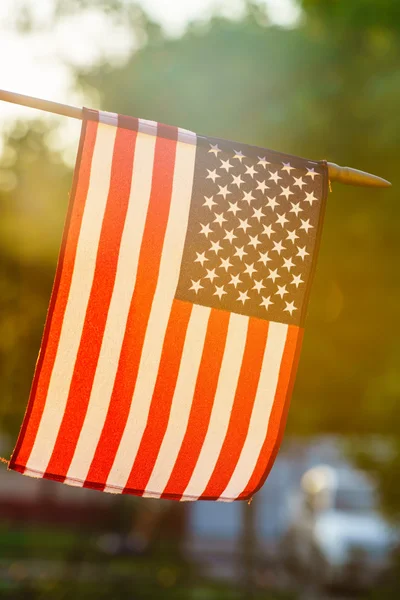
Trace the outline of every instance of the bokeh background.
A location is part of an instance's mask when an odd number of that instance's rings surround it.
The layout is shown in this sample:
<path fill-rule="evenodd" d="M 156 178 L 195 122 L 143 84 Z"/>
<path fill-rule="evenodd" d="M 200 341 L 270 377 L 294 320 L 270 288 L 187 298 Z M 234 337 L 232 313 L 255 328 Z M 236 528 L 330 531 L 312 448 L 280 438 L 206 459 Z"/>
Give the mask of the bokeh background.
<path fill-rule="evenodd" d="M 333 185 L 310 304 L 303 350 L 282 452 L 264 489 L 250 506 L 216 506 L 206 503 L 195 507 L 125 498 L 103 498 L 103 494 L 65 489 L 54 482 L 32 482 L 7 471 L 5 464 L 0 472 L 0 598 L 195 598 L 326 598 L 331 582 L 317 574 L 332 565 L 310 531 L 322 514 L 301 477 L 312 465 L 329 464 L 332 472 L 347 471 L 360 498 L 350 505 L 354 524 L 363 512 L 351 559 L 343 539 L 332 543 L 341 567 L 350 572 L 338 593 L 347 598 L 357 559 L 360 571 L 375 571 L 380 575 L 355 590 L 365 598 L 400 598 L 396 550 L 400 505 L 400 345 L 399 341 L 400 185 L 400 5 L 397 0 L 147 0 L 2 0 L 0 7 L 0 87 L 61 102 L 108 110 L 178 125 L 204 134 L 232 139 L 314 159 L 325 159 L 381 175 L 393 183 L 391 191 Z M 1 153 L 0 166 L 0 441 L 2 457 L 9 458 L 24 414 L 52 286 L 81 123 L 4 104 L 0 108 Z M 299 546 L 312 548 L 313 558 L 303 561 L 286 550 L 294 529 L 307 518 L 312 516 L 308 534 L 296 533 Z M 377 546 L 366 540 L 373 520 L 391 533 Z M 343 506 L 329 508 L 336 538 Z M 375 500 L 362 504 L 372 488 Z M 322 482 L 317 472 L 314 489 Z"/>

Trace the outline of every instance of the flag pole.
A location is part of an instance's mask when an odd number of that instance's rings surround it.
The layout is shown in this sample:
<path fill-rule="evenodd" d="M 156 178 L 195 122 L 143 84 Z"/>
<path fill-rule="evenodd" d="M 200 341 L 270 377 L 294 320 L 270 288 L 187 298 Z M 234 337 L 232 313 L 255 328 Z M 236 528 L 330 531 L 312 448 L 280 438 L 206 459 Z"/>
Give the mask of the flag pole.
<path fill-rule="evenodd" d="M 83 119 L 83 112 L 81 108 L 41 99 L 4 90 L 0 90 L 0 100 L 29 107 L 72 118 L 79 119 Z M 342 167 L 334 163 L 327 162 L 330 181 L 336 181 L 344 184 L 369 187 L 387 187 L 392 186 L 390 182 L 380 177 L 349 167 Z"/>
<path fill-rule="evenodd" d="M 68 105 L 45 100 L 29 96 L 3 90 L 0 90 L 0 100 L 29 107 L 40 110 L 73 118 L 82 120 L 83 116 L 83 112 L 82 109 Z"/>

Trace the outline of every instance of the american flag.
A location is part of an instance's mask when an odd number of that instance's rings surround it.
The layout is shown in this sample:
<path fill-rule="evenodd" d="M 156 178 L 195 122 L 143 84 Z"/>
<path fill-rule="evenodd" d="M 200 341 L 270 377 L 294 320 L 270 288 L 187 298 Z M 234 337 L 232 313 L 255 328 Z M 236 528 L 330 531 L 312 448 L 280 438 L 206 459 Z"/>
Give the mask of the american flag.
<path fill-rule="evenodd" d="M 304 320 L 321 231 L 328 182 L 326 165 L 244 144 L 204 136 L 151 121 L 86 109 L 68 216 L 49 311 L 27 411 L 9 468 L 32 476 L 110 492 L 180 500 L 246 500 L 263 484 L 276 456 L 284 428 L 300 350 Z"/>

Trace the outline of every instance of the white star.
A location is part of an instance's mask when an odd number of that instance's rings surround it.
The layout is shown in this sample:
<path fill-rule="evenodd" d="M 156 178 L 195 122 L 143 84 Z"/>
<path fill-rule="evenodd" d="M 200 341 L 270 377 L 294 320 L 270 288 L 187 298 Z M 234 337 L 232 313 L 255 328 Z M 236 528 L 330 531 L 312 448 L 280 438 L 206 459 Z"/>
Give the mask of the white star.
<path fill-rule="evenodd" d="M 292 185 L 297 186 L 302 190 L 302 188 L 308 183 L 304 182 L 304 181 L 302 177 L 298 178 L 294 177 L 294 182 L 296 182 Z"/>
<path fill-rule="evenodd" d="M 257 164 L 262 166 L 262 167 L 266 168 L 266 164 L 267 165 L 271 164 L 266 160 L 266 157 L 258 157 L 260 156 L 256 157 L 259 159 Z"/>
<path fill-rule="evenodd" d="M 209 225 L 209 224 L 204 225 L 200 223 L 201 229 L 200 233 L 205 235 L 208 239 L 209 232 L 210 234 L 212 231 L 212 230 Z"/>
<path fill-rule="evenodd" d="M 224 230 L 226 234 L 224 238 L 225 239 L 226 239 L 231 243 L 234 241 L 232 240 L 237 238 L 237 237 L 233 232 L 233 230 L 227 231 L 229 230 Z"/>
<path fill-rule="evenodd" d="M 220 153 L 221 151 L 218 146 L 218 144 L 213 145 L 213 144 L 210 143 L 210 149 L 207 151 L 210 153 L 214 153 L 216 157 L 219 151 Z"/>
<path fill-rule="evenodd" d="M 224 268 L 226 272 L 227 272 L 229 268 L 233 266 L 230 262 L 229 257 L 225 259 L 223 259 L 221 258 L 220 268 Z"/>
<path fill-rule="evenodd" d="M 303 212 L 303 210 L 304 209 L 300 208 L 300 202 L 296 204 L 291 202 L 290 203 L 292 207 L 289 212 L 292 212 L 296 214 L 297 217 L 298 215 L 299 212 Z"/>
<path fill-rule="evenodd" d="M 301 248 L 297 246 L 298 252 L 296 256 L 298 256 L 303 260 L 306 258 L 304 257 L 309 255 L 309 254 L 306 250 L 306 246 L 305 246 Z"/>
<path fill-rule="evenodd" d="M 214 222 L 217 223 L 222 226 L 223 223 L 227 221 L 228 220 L 224 218 L 223 213 L 215 213 L 215 217 Z"/>
<path fill-rule="evenodd" d="M 221 299 L 223 295 L 227 294 L 226 290 L 225 292 L 224 290 L 224 286 L 215 286 L 215 291 L 213 295 L 216 295 Z"/>
<path fill-rule="evenodd" d="M 275 280 L 278 278 L 280 278 L 280 275 L 278 275 L 278 269 L 273 270 L 269 269 L 269 274 L 267 278 L 272 280 L 275 284 Z"/>
<path fill-rule="evenodd" d="M 250 204 L 251 201 L 256 199 L 252 196 L 251 192 L 243 192 L 244 194 L 242 201 L 246 201 Z"/>
<path fill-rule="evenodd" d="M 191 280 L 192 286 L 188 289 L 190 290 L 194 290 L 196 294 L 197 294 L 199 290 L 203 288 L 203 287 L 200 283 L 201 279 L 197 281 L 195 281 Z"/>
<path fill-rule="evenodd" d="M 318 200 L 315 196 L 313 192 L 309 193 L 306 192 L 306 197 L 304 200 L 305 202 L 309 202 L 310 206 L 312 206 L 313 202 L 317 201 Z"/>
<path fill-rule="evenodd" d="M 268 310 L 270 305 L 274 304 L 273 303 L 271 300 L 271 296 L 266 297 L 268 298 L 262 297 L 262 301 L 260 304 L 260 306 L 262 306 L 266 308 L 266 310 Z"/>
<path fill-rule="evenodd" d="M 209 197 L 204 196 L 205 200 L 203 206 L 207 206 L 210 209 L 212 209 L 212 206 L 217 204 L 217 203 L 213 201 L 213 196 Z"/>
<path fill-rule="evenodd" d="M 296 239 L 299 239 L 299 236 L 296 235 L 296 231 L 295 229 L 292 231 L 288 231 L 287 239 L 293 242 L 294 243 Z"/>
<path fill-rule="evenodd" d="M 252 245 L 256 250 L 257 246 L 261 244 L 261 241 L 259 241 L 258 236 L 259 235 L 254 236 L 250 236 L 249 234 L 250 241 L 248 244 L 248 245 Z"/>
<path fill-rule="evenodd" d="M 212 171 L 208 169 L 207 168 L 208 174 L 206 178 L 207 179 L 212 179 L 215 184 L 216 177 L 217 178 L 219 178 L 221 176 L 217 174 L 215 169 Z"/>
<path fill-rule="evenodd" d="M 258 262 L 262 262 L 266 267 L 267 262 L 271 261 L 272 259 L 268 256 L 269 252 L 269 251 L 264 252 L 266 253 L 259 252 L 260 259 L 259 257 Z"/>
<path fill-rule="evenodd" d="M 230 280 L 229 285 L 234 285 L 235 289 L 237 286 L 237 285 L 241 283 L 241 278 L 240 280 L 239 274 L 237 275 L 231 275 L 231 282 Z"/>
<path fill-rule="evenodd" d="M 250 175 L 252 178 L 257 173 L 253 165 L 249 166 L 246 166 L 246 173 L 244 174 Z"/>
<path fill-rule="evenodd" d="M 258 290 L 256 291 L 259 293 L 261 293 L 261 289 L 265 288 L 265 287 L 262 282 L 262 280 L 259 281 L 255 280 L 254 281 L 254 285 L 252 289 Z"/>
<path fill-rule="evenodd" d="M 275 212 L 275 207 L 279 205 L 280 204 L 276 201 L 276 197 L 272 198 L 268 198 L 267 207 L 271 208 L 273 212 L 274 210 Z"/>
<path fill-rule="evenodd" d="M 272 229 L 272 225 L 268 225 L 263 224 L 263 227 L 264 229 L 261 235 L 267 235 L 270 240 L 271 235 L 276 232 Z"/>
<path fill-rule="evenodd" d="M 243 209 L 239 208 L 237 202 L 235 203 L 228 202 L 230 207 L 227 212 L 232 212 L 235 217 L 237 212 L 242 210 Z"/>
<path fill-rule="evenodd" d="M 248 224 L 248 219 L 245 219 L 243 220 L 239 218 L 238 217 L 240 224 L 238 227 L 238 229 L 244 229 L 242 230 L 246 233 L 248 228 L 251 228 L 251 225 Z"/>
<path fill-rule="evenodd" d="M 201 253 L 201 254 L 196 252 L 197 257 L 194 262 L 200 262 L 202 267 L 205 264 L 203 263 L 209 260 L 209 259 L 205 257 L 205 252 Z"/>
<path fill-rule="evenodd" d="M 214 251 L 217 256 L 218 254 L 218 253 L 221 249 L 222 251 L 222 246 L 220 246 L 219 241 L 213 242 L 212 240 L 211 243 L 210 251 Z"/>
<path fill-rule="evenodd" d="M 282 299 L 285 294 L 289 294 L 288 293 L 286 289 L 286 285 L 282 286 L 279 286 L 278 284 L 278 290 L 275 294 L 280 296 Z"/>
<path fill-rule="evenodd" d="M 290 191 L 290 187 L 283 188 L 285 187 L 281 186 L 281 189 L 282 191 L 280 195 L 285 196 L 288 201 L 289 196 L 294 195 L 294 193 Z"/>
<path fill-rule="evenodd" d="M 257 188 L 256 189 L 261 191 L 263 194 L 267 188 L 268 189 L 269 186 L 266 185 L 265 181 L 257 181 L 256 179 L 257 184 Z"/>
<path fill-rule="evenodd" d="M 313 228 L 313 226 L 309 224 L 310 219 L 304 220 L 300 219 L 302 224 L 300 227 L 300 229 L 304 229 L 306 232 L 307 233 L 310 228 Z"/>
<path fill-rule="evenodd" d="M 243 257 L 247 255 L 247 252 L 244 251 L 244 247 L 235 247 L 236 251 L 234 255 L 234 256 L 238 256 L 240 260 L 243 260 Z"/>
<path fill-rule="evenodd" d="M 237 300 L 242 302 L 243 305 L 250 298 L 247 293 L 247 291 L 243 292 L 240 292 L 239 290 L 239 298 L 238 296 Z"/>
<path fill-rule="evenodd" d="M 272 173 L 274 172 L 270 172 L 270 177 L 269 179 L 273 181 L 277 184 L 280 179 L 281 181 L 282 177 L 279 176 L 278 172 Z"/>
<path fill-rule="evenodd" d="M 285 223 L 289 222 L 287 218 L 286 220 L 285 213 L 281 214 L 283 215 L 278 214 L 278 219 L 277 217 L 276 223 L 282 224 L 281 225 L 283 228 L 285 224 Z"/>
<path fill-rule="evenodd" d="M 262 209 L 262 207 L 258 209 L 253 208 L 253 215 L 250 217 L 252 218 L 256 218 L 259 223 L 261 219 L 264 215 Z"/>
<path fill-rule="evenodd" d="M 252 278 L 253 273 L 257 271 L 258 270 L 254 268 L 254 263 L 250 264 L 245 264 L 246 266 L 244 273 L 246 273 Z"/>
<path fill-rule="evenodd" d="M 207 274 L 205 277 L 205 279 L 209 279 L 212 283 L 214 279 L 219 277 L 220 276 L 215 273 L 215 268 L 213 269 L 206 269 L 207 273 Z"/>
<path fill-rule="evenodd" d="M 290 173 L 290 171 L 295 169 L 291 166 L 290 162 L 287 163 L 283 162 L 282 164 L 284 165 L 281 170 L 283 171 L 287 171 L 289 175 Z"/>
<path fill-rule="evenodd" d="M 281 241 L 278 242 L 273 242 L 274 246 L 274 248 L 270 251 L 275 251 L 280 255 L 283 249 L 284 251 L 285 249 Z"/>
<path fill-rule="evenodd" d="M 227 185 L 222 187 L 218 185 L 219 189 L 217 195 L 221 195 L 226 199 L 227 194 L 231 194 L 232 193 L 228 190 L 228 186 Z"/>
<path fill-rule="evenodd" d="M 240 174 L 238 176 L 232 175 L 233 181 L 232 180 L 232 185 L 237 185 L 237 186 L 240 190 L 240 186 L 244 183 L 244 179 L 243 181 Z"/>
<path fill-rule="evenodd" d="M 299 285 L 304 282 L 301 278 L 301 274 L 299 275 L 294 275 L 294 274 L 292 275 L 293 279 L 290 283 L 296 286 L 297 289 Z"/>
<path fill-rule="evenodd" d="M 293 262 L 291 257 L 287 258 L 289 259 L 283 259 L 284 261 L 283 268 L 286 268 L 290 273 L 291 267 L 292 269 L 295 265 Z"/>
<path fill-rule="evenodd" d="M 291 317 L 293 312 L 294 311 L 298 309 L 294 306 L 294 302 L 289 303 L 285 301 L 286 307 L 284 310 L 290 312 Z"/>
<path fill-rule="evenodd" d="M 233 165 L 230 164 L 229 159 L 225 161 L 221 159 L 221 169 L 225 169 L 229 174 L 229 169 L 233 168 Z"/>
<path fill-rule="evenodd" d="M 200 284 L 201 279 L 200 279 L 197 281 L 191 280 L 192 286 L 188 289 L 190 290 L 194 290 L 197 296 L 198 291 L 204 287 Z"/>
<path fill-rule="evenodd" d="M 234 150 L 235 154 L 233 157 L 233 159 L 237 158 L 241 163 L 244 157 L 245 157 L 243 153 L 240 151 L 238 151 Z"/>
<path fill-rule="evenodd" d="M 315 169 L 313 168 L 307 168 L 307 172 L 308 171 L 305 175 L 311 177 L 313 181 L 316 176 L 319 176 L 319 173 L 315 172 Z"/>

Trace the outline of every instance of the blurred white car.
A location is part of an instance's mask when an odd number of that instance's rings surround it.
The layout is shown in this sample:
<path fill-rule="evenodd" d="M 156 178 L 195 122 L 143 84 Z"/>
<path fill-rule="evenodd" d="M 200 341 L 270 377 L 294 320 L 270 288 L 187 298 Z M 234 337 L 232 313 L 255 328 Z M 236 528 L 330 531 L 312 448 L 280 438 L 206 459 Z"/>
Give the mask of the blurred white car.
<path fill-rule="evenodd" d="M 378 511 L 375 486 L 363 473 L 349 468 L 337 468 L 321 465 L 308 470 L 302 478 L 301 489 L 291 509 L 290 523 L 283 542 L 284 559 L 290 570 L 309 582 L 313 581 L 320 585 L 343 585 L 365 587 L 372 584 L 390 568 L 391 555 L 396 541 L 396 536 L 386 520 Z"/>

